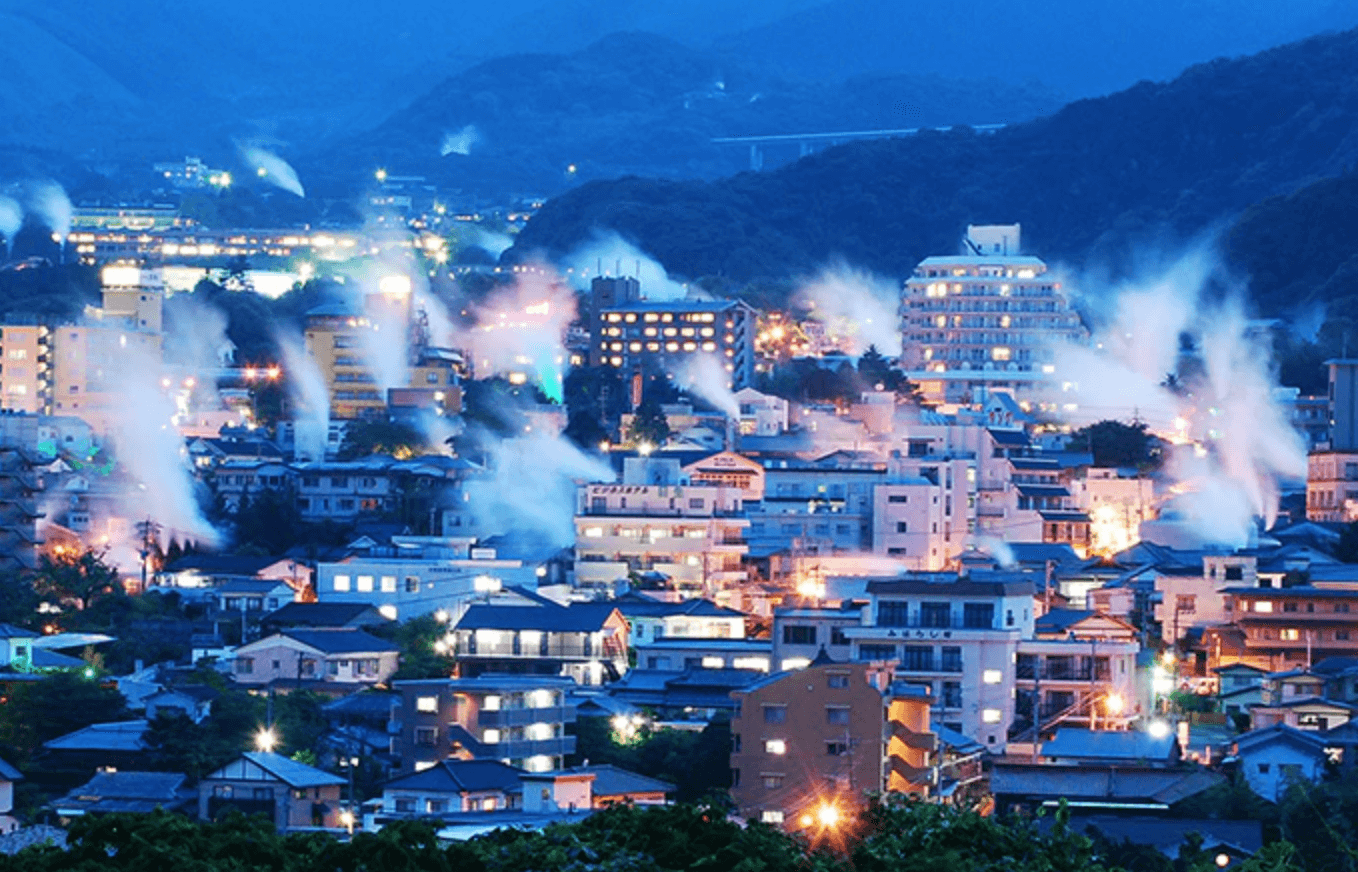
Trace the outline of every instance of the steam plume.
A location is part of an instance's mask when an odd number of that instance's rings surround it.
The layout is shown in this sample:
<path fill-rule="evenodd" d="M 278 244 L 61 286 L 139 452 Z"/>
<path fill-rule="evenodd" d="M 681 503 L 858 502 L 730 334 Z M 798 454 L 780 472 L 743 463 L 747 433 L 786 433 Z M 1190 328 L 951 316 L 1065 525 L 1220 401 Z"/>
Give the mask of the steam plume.
<path fill-rule="evenodd" d="M 1268 333 L 1252 328 L 1235 292 L 1221 302 L 1209 300 L 1203 291 L 1216 266 L 1206 247 L 1194 250 L 1151 279 L 1115 288 L 1116 310 L 1090 348 L 1064 348 L 1058 352 L 1057 370 L 1067 389 L 1060 399 L 1068 421 L 1077 426 L 1103 419 L 1143 420 L 1154 433 L 1186 448 L 1177 452 L 1167 469 L 1198 531 L 1209 543 L 1236 546 L 1247 544 L 1255 516 L 1271 524 L 1276 514 L 1280 478 L 1303 479 L 1307 471 L 1303 442 L 1273 398 L 1274 379 Z M 1192 340 L 1187 354 L 1181 347 L 1181 336 Z"/>
<path fill-rule="evenodd" d="M 305 198 L 305 192 L 295 171 L 287 162 L 276 154 L 257 145 L 242 145 L 239 149 L 242 160 L 261 178 L 273 185 L 289 192 L 301 198 Z"/>
<path fill-rule="evenodd" d="M 681 387 L 698 395 L 731 418 L 738 418 L 740 414 L 739 404 L 730 388 L 730 374 L 726 372 L 720 360 L 712 355 L 701 355 L 687 361 L 676 375 L 675 380 Z"/>
<path fill-rule="evenodd" d="M 17 201 L 7 196 L 0 196 L 0 233 L 4 236 L 8 252 L 12 252 L 15 236 L 21 227 L 23 218 L 23 210 Z"/>
<path fill-rule="evenodd" d="M 440 156 L 447 156 L 451 154 L 469 155 L 473 147 L 480 142 L 481 136 L 475 125 L 469 123 L 457 132 L 445 132 L 440 149 Z"/>
<path fill-rule="evenodd" d="M 583 290 L 587 289 L 592 278 L 598 275 L 600 265 L 605 274 L 619 274 L 638 277 L 643 297 L 651 300 L 664 301 L 683 299 L 688 295 L 688 288 L 671 278 L 659 263 L 615 233 L 596 234 L 592 240 L 566 257 L 565 263 L 571 270 L 577 287 Z"/>
<path fill-rule="evenodd" d="M 301 342 L 295 337 L 279 335 L 277 341 L 282 354 L 291 399 L 294 409 L 294 451 L 297 456 L 316 461 L 324 461 L 329 431 L 329 398 L 324 376 Z"/>
<path fill-rule="evenodd" d="M 64 242 L 70 231 L 73 214 L 73 207 L 63 188 L 55 182 L 49 180 L 35 183 L 29 186 L 26 197 L 30 212 L 38 216 L 54 235 Z"/>
<path fill-rule="evenodd" d="M 863 354 L 870 345 L 887 357 L 898 357 L 901 352 L 901 335 L 898 324 L 899 289 L 889 282 L 841 263 L 824 269 L 814 278 L 802 285 L 794 297 L 794 304 L 811 310 L 812 317 L 824 323 L 828 335 L 835 338 L 844 353 L 855 356 Z"/>
<path fill-rule="evenodd" d="M 471 352 L 478 377 L 499 374 L 521 373 L 531 376 L 550 400 L 563 401 L 564 334 L 576 315 L 575 295 L 549 268 L 531 267 L 518 275 L 515 284 L 492 296 L 474 310 L 477 326 L 460 340 Z"/>

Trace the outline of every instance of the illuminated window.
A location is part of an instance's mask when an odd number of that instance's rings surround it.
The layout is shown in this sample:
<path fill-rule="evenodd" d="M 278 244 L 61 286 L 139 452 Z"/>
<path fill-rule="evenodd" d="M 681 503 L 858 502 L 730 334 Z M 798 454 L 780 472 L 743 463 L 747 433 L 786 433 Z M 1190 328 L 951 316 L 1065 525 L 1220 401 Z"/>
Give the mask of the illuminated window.
<path fill-rule="evenodd" d="M 983 683 L 991 685 L 1000 684 L 1002 681 L 1002 671 L 997 669 L 988 669 L 983 671 Z"/>
<path fill-rule="evenodd" d="M 370 575 L 359 575 L 357 578 L 357 590 L 360 592 L 372 592 L 374 588 L 374 577 Z"/>
<path fill-rule="evenodd" d="M 779 755 L 784 755 L 786 752 L 786 744 L 784 740 L 778 739 L 765 740 L 765 752 L 770 754 Z"/>
<path fill-rule="evenodd" d="M 396 583 L 397 581 L 395 576 L 381 576 L 380 588 L 383 593 L 391 593 L 396 591 Z"/>
<path fill-rule="evenodd" d="M 1284 641 L 1298 641 L 1300 637 L 1299 629 L 1293 628 L 1285 628 L 1280 631 L 1280 639 Z"/>
<path fill-rule="evenodd" d="M 760 821 L 769 824 L 782 824 L 784 821 L 784 812 L 777 810 L 766 810 L 761 813 Z"/>
<path fill-rule="evenodd" d="M 500 729 L 488 728 L 483 731 L 482 741 L 486 744 L 498 744 L 501 739 Z"/>
<path fill-rule="evenodd" d="M 418 712 L 431 713 L 436 713 L 438 710 L 438 704 L 437 697 L 433 696 L 419 696 L 416 701 L 416 708 Z"/>
<path fill-rule="evenodd" d="M 998 709 L 988 708 L 982 710 L 982 719 L 984 723 L 991 724 L 998 724 L 1002 719 L 1002 711 Z"/>
<path fill-rule="evenodd" d="M 351 590 L 351 577 L 348 575 L 335 575 L 333 579 L 333 589 L 337 592 L 347 592 Z"/>
<path fill-rule="evenodd" d="M 1255 601 L 1253 610 L 1257 613 L 1273 613 L 1273 603 L 1270 601 Z"/>

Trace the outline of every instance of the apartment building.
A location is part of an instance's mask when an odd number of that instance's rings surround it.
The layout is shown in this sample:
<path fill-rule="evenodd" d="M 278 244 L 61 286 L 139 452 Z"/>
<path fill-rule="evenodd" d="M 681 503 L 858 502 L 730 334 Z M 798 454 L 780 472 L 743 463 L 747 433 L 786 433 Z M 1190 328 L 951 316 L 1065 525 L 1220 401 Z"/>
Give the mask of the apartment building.
<path fill-rule="evenodd" d="M 649 573 L 665 578 L 667 585 L 691 597 L 743 582 L 747 576 L 740 562 L 749 549 L 744 535 L 750 523 L 744 516 L 740 491 L 734 488 L 690 485 L 682 481 L 675 484 L 591 484 L 580 488 L 575 519 L 576 539 L 575 586 L 611 594 L 630 578 Z"/>
<path fill-rule="evenodd" d="M 1031 727 L 1036 726 L 1039 735 L 1059 725 L 1069 726 L 1082 725 L 1095 730 L 1126 729 L 1131 720 L 1148 710 L 1149 700 L 1143 698 L 1137 678 L 1137 657 L 1140 651 L 1136 628 L 1112 616 L 1085 611 L 1057 609 L 1041 616 L 1035 623 L 1034 638 L 1019 640 L 1016 652 L 1015 686 L 1016 720 Z"/>
<path fill-rule="evenodd" d="M 591 292 L 591 332 L 589 361 L 592 366 L 612 366 L 629 375 L 637 371 L 680 373 L 704 358 L 712 360 L 728 375 L 729 387 L 739 389 L 752 383 L 755 371 L 755 335 L 757 331 L 757 311 L 739 300 L 703 300 L 653 301 L 642 298 L 639 281 L 630 277 L 600 277 L 593 280 Z"/>
<path fill-rule="evenodd" d="M 751 555 L 764 558 L 777 551 L 788 549 L 800 554 L 825 554 L 866 551 L 872 546 L 874 489 L 887 480 L 887 463 L 875 454 L 846 451 L 836 451 L 811 460 L 781 457 L 763 459 L 764 477 L 764 495 L 760 502 L 748 506 Z"/>
<path fill-rule="evenodd" d="M 865 584 L 869 601 L 862 626 L 844 628 L 855 661 L 894 663 L 896 677 L 932 688 L 933 720 L 982 744 L 993 753 L 1002 753 L 1014 715 L 1015 665 L 1019 640 L 1033 637 L 1034 582 L 1027 574 L 974 569 L 962 577 L 954 573 L 908 573 L 900 577 L 871 579 Z"/>
<path fill-rule="evenodd" d="M 1036 257 L 1020 255 L 1020 225 L 972 225 L 967 228 L 961 256 L 931 256 L 920 263 L 904 287 L 900 308 L 903 344 L 902 366 L 930 401 L 949 403 L 979 402 L 992 390 L 1003 389 L 1017 396 L 1032 395 L 1054 375 L 1055 348 L 1061 344 L 1087 342 L 1088 332 L 1044 262 Z"/>
<path fill-rule="evenodd" d="M 835 662 L 824 656 L 805 668 L 794 672 L 781 672 L 731 694 L 738 707 L 732 721 L 732 795 L 741 816 L 795 831 L 824 825 L 865 804 L 867 793 L 887 790 L 928 796 L 933 787 L 932 758 L 937 742 L 930 728 L 930 701 L 926 690 L 892 682 L 888 671 L 863 663 Z"/>
<path fill-rule="evenodd" d="M 835 660 L 848 661 L 852 655 L 852 646 L 844 631 L 848 628 L 861 625 L 863 621 L 863 602 L 848 601 L 835 608 L 802 605 L 774 608 L 771 638 L 774 667 L 779 670 L 790 670 L 806 667 L 823 652 Z"/>
<path fill-rule="evenodd" d="M 1307 459 L 1306 516 L 1308 520 L 1322 522 L 1349 523 L 1358 519 L 1358 450 L 1312 452 Z"/>
<path fill-rule="evenodd" d="M 392 684 L 400 696 L 396 746 L 402 773 L 421 771 L 449 758 L 498 760 L 533 773 L 562 769 L 565 757 L 575 752 L 576 737 L 567 733 L 567 726 L 576 722 L 576 710 L 566 696 L 576 684 L 569 679 L 540 676 L 483 675 L 478 677 L 401 681 Z"/>
<path fill-rule="evenodd" d="M 1235 587 L 1224 590 L 1231 623 L 1217 634 L 1222 641 L 1208 648 L 1209 668 L 1240 662 L 1277 672 L 1310 665 L 1325 658 L 1358 656 L 1358 582 L 1328 582 L 1323 585 L 1308 584 L 1282 588 Z"/>

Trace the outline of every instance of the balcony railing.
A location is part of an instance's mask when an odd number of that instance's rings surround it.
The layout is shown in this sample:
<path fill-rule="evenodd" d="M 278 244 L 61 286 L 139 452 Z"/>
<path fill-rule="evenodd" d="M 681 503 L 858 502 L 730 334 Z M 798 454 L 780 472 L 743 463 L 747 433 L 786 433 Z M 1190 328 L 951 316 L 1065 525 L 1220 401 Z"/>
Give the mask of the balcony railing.
<path fill-rule="evenodd" d="M 1106 666 L 1092 670 L 1087 666 L 1070 666 L 1048 665 L 1042 668 L 1036 668 L 1029 664 L 1020 663 L 1016 667 L 1016 680 L 1070 681 L 1107 681 L 1110 677 L 1110 671 Z"/>
<path fill-rule="evenodd" d="M 983 630 L 998 629 L 994 616 L 987 620 L 977 617 L 969 618 L 952 615 L 944 616 L 924 616 L 913 614 L 907 619 L 893 617 L 883 620 L 880 615 L 875 626 L 879 628 L 902 629 L 970 629 Z"/>
<path fill-rule="evenodd" d="M 564 756 L 574 753 L 576 749 L 576 736 L 560 736 L 542 740 L 512 739 L 494 743 L 485 743 L 484 747 L 488 756 L 495 758 L 525 758 L 538 755 L 555 756 Z"/>
<path fill-rule="evenodd" d="M 526 725 L 543 722 L 554 723 L 568 723 L 576 720 L 576 706 L 550 706 L 542 708 L 529 708 L 490 710 L 482 709 L 477 714 L 478 728 L 501 728 Z"/>

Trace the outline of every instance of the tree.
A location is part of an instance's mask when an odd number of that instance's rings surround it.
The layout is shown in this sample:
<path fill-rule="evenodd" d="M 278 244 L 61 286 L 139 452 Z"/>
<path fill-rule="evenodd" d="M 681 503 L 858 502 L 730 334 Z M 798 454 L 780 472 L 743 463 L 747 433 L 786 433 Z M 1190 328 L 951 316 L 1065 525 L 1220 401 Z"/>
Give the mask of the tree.
<path fill-rule="evenodd" d="M 392 680 L 446 678 L 454 672 L 455 662 L 443 640 L 447 633 L 447 627 L 432 615 L 423 615 L 395 625 L 387 625 L 376 630 L 377 634 L 390 639 L 400 647 L 400 665 Z"/>
<path fill-rule="evenodd" d="M 1129 424 L 1114 420 L 1103 420 L 1073 432 L 1068 444 L 1072 449 L 1088 451 L 1093 455 L 1094 465 L 1100 467 L 1134 467 L 1142 469 L 1158 466 L 1163 459 L 1159 440 L 1149 432 L 1144 422 Z"/>
<path fill-rule="evenodd" d="M 405 423 L 387 420 L 364 420 L 350 422 L 345 431 L 344 441 L 339 450 L 339 459 L 350 460 L 376 454 L 389 454 L 400 460 L 407 459 L 426 448 L 426 441 L 423 435 L 417 428 Z"/>
<path fill-rule="evenodd" d="M 1351 522 L 1341 530 L 1340 536 L 1335 548 L 1335 557 L 1345 563 L 1358 563 L 1358 522 Z"/>
<path fill-rule="evenodd" d="M 668 421 L 659 404 L 648 400 L 637 409 L 626 434 L 626 441 L 638 446 L 645 444 L 655 447 L 660 447 L 671 437 L 672 433 Z"/>
<path fill-rule="evenodd" d="M 121 720 L 127 716 L 123 697 L 115 687 L 104 685 L 97 676 L 88 678 L 83 670 L 70 670 L 53 673 L 40 681 L 17 684 L 0 705 L 0 744 L 8 747 L 17 759 L 10 762 L 23 763 L 46 741 L 78 730 L 97 722 Z"/>
<path fill-rule="evenodd" d="M 105 551 L 81 550 L 59 547 L 52 552 L 41 554 L 33 585 L 39 594 L 50 601 L 72 604 L 83 611 L 98 597 L 124 594 L 116 570 L 104 562 Z"/>

